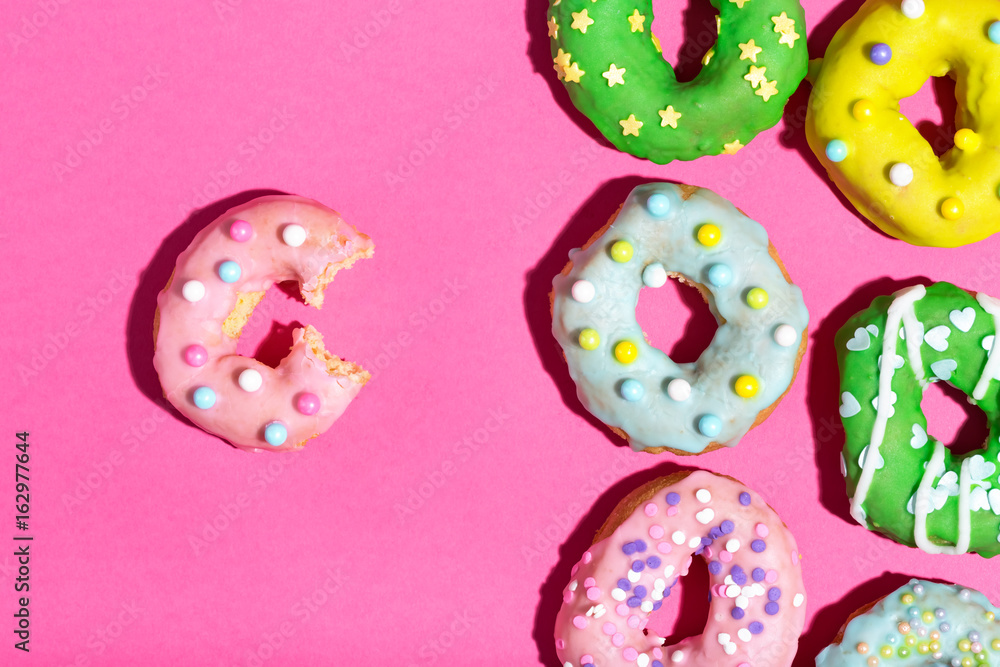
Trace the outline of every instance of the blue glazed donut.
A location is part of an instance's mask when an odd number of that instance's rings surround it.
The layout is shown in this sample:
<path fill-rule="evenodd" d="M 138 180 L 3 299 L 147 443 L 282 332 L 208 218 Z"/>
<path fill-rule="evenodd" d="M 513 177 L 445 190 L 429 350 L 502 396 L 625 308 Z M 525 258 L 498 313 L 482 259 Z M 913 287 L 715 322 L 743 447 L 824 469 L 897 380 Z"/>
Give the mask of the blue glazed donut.
<path fill-rule="evenodd" d="M 616 217 L 583 248 L 571 252 L 569 265 L 553 281 L 553 333 L 562 347 L 581 401 L 591 413 L 628 440 L 633 449 L 656 453 L 698 454 L 723 446 L 734 446 L 749 429 L 763 421 L 791 385 L 806 347 L 808 316 L 799 287 L 791 284 L 763 227 L 716 194 L 706 189 L 667 183 L 651 183 L 634 188 Z M 671 275 L 699 288 L 720 325 L 709 347 L 695 363 L 678 364 L 647 342 L 634 314 L 641 287 L 660 288 Z"/>

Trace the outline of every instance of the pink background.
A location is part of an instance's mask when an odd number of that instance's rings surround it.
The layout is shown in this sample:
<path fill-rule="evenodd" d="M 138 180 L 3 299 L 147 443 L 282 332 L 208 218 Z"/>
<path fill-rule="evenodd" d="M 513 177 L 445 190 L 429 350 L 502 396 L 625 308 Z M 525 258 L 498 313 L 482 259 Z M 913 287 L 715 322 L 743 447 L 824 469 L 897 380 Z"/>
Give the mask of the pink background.
<path fill-rule="evenodd" d="M 543 3 L 345 2 L 17 0 L 3 4 L 3 219 L 2 435 L 8 447 L 0 465 L 14 468 L 14 431 L 31 431 L 32 653 L 13 651 L 13 548 L 0 547 L 0 662 L 48 665 L 556 664 L 551 627 L 569 570 L 616 502 L 636 485 L 685 465 L 734 475 L 765 496 L 795 532 L 805 559 L 809 620 L 797 664 L 808 665 L 851 610 L 916 575 L 960 581 L 1000 600 L 994 565 L 975 555 L 934 557 L 893 543 L 850 522 L 838 462 L 837 375 L 831 336 L 847 317 L 877 296 L 922 277 L 998 294 L 997 240 L 953 250 L 915 248 L 876 233 L 845 205 L 807 149 L 801 128 L 808 86 L 794 95 L 780 124 L 737 154 L 659 166 L 611 150 L 571 106 L 551 70 Z M 737 448 L 684 459 L 633 454 L 582 410 L 550 331 L 547 290 L 570 250 L 585 241 L 639 182 L 670 179 L 713 188 L 765 225 L 811 310 L 811 346 L 797 381 L 779 409 Z M 376 241 L 376 257 L 337 277 L 324 311 L 314 311 L 274 288 L 248 326 L 240 350 L 274 363 L 285 353 L 292 321 L 314 323 L 334 351 L 371 367 L 375 376 L 339 423 L 300 455 L 251 455 L 233 449 L 164 410 L 150 359 L 154 298 L 194 233 L 230 206 L 273 189 L 327 202 Z M 712 328 L 703 305 L 672 286 L 642 300 L 639 316 L 657 343 L 683 358 L 706 345 Z M 696 63 L 713 33 L 707 2 L 657 7 L 656 29 L 672 62 Z M 979 441 L 983 421 L 933 389 L 926 401 L 934 433 Z M 860 2 L 807 1 L 808 40 L 815 57 Z M 942 136 L 932 123 L 953 115 L 952 86 L 930 86 L 903 106 L 932 139 Z M 670 632 L 677 600 L 694 610 L 675 632 L 698 632 L 704 615 L 705 570 L 700 567 L 655 622 Z M 11 543 L 14 483 L 0 485 L 0 544 Z"/>

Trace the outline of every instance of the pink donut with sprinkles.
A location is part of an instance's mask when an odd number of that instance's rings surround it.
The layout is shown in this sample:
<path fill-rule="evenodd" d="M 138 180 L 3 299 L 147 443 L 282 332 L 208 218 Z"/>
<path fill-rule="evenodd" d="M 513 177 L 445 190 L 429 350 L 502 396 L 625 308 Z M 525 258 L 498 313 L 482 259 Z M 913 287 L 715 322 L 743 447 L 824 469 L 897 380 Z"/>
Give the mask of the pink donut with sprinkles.
<path fill-rule="evenodd" d="M 643 485 L 618 504 L 581 560 L 572 569 L 571 580 L 563 591 L 563 604 L 556 619 L 555 642 L 560 664 L 569 667 L 665 667 L 669 665 L 717 667 L 780 667 L 791 665 L 805 620 L 805 592 L 796 541 L 774 511 L 758 496 L 734 479 L 702 471 L 676 473 Z M 663 646 L 663 639 L 645 630 L 650 616 L 662 606 L 681 576 L 686 575 L 695 555 L 707 560 L 711 579 L 711 606 L 705 632 L 672 646 Z"/>
<path fill-rule="evenodd" d="M 270 286 L 280 281 L 298 281 L 305 304 L 321 308 L 325 289 L 338 271 L 374 254 L 372 240 L 343 221 L 339 214 L 318 202 L 299 197 L 281 195 L 258 198 L 232 209 L 202 230 L 178 259 L 174 273 L 159 297 L 154 325 L 154 363 L 165 397 L 178 411 L 201 428 L 247 450 L 283 451 L 303 448 L 307 441 L 329 429 L 371 376 L 367 371 L 326 351 L 320 333 L 311 326 L 294 330 L 291 350 L 275 369 L 237 353 L 237 343 L 241 330 Z"/>

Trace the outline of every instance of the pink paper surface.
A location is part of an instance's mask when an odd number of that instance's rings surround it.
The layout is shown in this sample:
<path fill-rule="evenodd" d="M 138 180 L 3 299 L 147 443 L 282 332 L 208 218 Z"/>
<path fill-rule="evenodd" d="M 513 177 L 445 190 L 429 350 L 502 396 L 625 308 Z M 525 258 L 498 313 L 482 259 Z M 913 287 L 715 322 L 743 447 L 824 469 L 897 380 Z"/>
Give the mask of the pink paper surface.
<path fill-rule="evenodd" d="M 808 665 L 852 610 L 915 576 L 960 581 L 1000 601 L 996 565 L 975 555 L 933 556 L 895 544 L 850 522 L 837 458 L 841 443 L 832 334 L 853 312 L 918 277 L 1000 295 L 996 238 L 959 250 L 916 248 L 882 236 L 864 223 L 829 184 L 800 131 L 809 87 L 793 96 L 782 122 L 737 154 L 659 166 L 611 150 L 570 105 L 550 66 L 543 3 L 419 3 L 412 0 L 265 3 L 258 0 L 188 0 L 168 3 L 14 0 L 0 9 L 3 38 L 3 214 L 2 441 L 0 503 L 0 663 L 49 665 L 556 664 L 551 627 L 569 571 L 616 502 L 638 484 L 688 465 L 733 475 L 761 493 L 794 531 L 803 552 L 810 617 L 796 664 Z M 550 331 L 547 294 L 554 274 L 639 182 L 672 179 L 715 189 L 765 226 L 811 310 L 811 347 L 796 382 L 778 410 L 735 449 L 691 458 L 634 454 L 583 411 Z M 311 196 L 337 209 L 376 242 L 375 257 L 338 276 L 319 312 L 272 288 L 241 341 L 241 352 L 275 362 L 283 355 L 292 322 L 312 323 L 324 333 L 331 350 L 368 366 L 375 376 L 340 421 L 299 455 L 250 455 L 194 428 L 163 406 L 151 364 L 154 299 L 192 236 L 230 206 L 271 190 Z M 31 432 L 31 654 L 14 650 L 14 433 Z M 654 26 L 671 60 L 698 61 L 712 31 L 708 3 L 662 7 Z M 705 312 L 691 301 L 643 296 L 639 316 L 666 348 L 692 307 L 699 313 L 678 349 L 697 349 Z M 807 2 L 809 51 L 816 57 L 860 2 Z M 933 432 L 955 431 L 965 415 L 952 402 L 927 399 Z M 928 91 L 903 105 L 913 120 L 943 117 Z M 671 599 L 704 609 L 704 570 Z M 953 117 L 952 89 L 938 85 L 944 117 Z M 692 612 L 677 632 L 698 632 L 701 620 Z M 671 629 L 676 602 L 655 621 Z"/>

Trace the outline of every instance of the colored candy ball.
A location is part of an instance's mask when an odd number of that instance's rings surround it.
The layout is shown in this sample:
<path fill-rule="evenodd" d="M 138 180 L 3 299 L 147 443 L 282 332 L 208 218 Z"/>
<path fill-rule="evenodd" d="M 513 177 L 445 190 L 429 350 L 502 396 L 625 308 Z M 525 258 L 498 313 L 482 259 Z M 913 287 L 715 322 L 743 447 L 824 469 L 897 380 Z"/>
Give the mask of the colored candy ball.
<path fill-rule="evenodd" d="M 882 43 L 878 43 L 873 46 L 870 52 L 870 57 L 873 63 L 880 66 L 886 65 L 892 59 L 892 51 L 888 44 Z"/>
<path fill-rule="evenodd" d="M 687 401 L 691 394 L 691 386 L 689 382 L 682 378 L 675 378 L 668 383 L 666 390 L 669 397 L 673 400 L 679 402 Z"/>
<path fill-rule="evenodd" d="M 264 435 L 266 442 L 273 446 L 280 446 L 287 440 L 287 428 L 281 421 L 275 421 L 266 425 Z"/>
<path fill-rule="evenodd" d="M 206 292 L 204 284 L 197 280 L 190 280 L 185 282 L 182 288 L 182 295 L 185 300 L 192 303 L 200 301 L 205 296 Z"/>
<path fill-rule="evenodd" d="M 295 406 L 298 412 L 305 415 L 310 416 L 317 414 L 321 405 L 320 399 L 316 394 L 309 392 L 303 392 L 297 396 Z"/>
<path fill-rule="evenodd" d="M 622 397 L 628 401 L 633 402 L 640 401 L 644 394 L 644 389 L 641 383 L 634 379 L 629 378 L 622 382 L 620 389 Z"/>
<path fill-rule="evenodd" d="M 893 165 L 889 171 L 889 178 L 893 185 L 900 187 L 908 186 L 913 180 L 914 174 L 912 167 L 906 163 L 899 162 Z"/>
<path fill-rule="evenodd" d="M 855 119 L 859 121 L 866 121 L 871 119 L 874 109 L 873 103 L 869 100 L 865 99 L 861 99 L 855 103 L 852 109 L 852 113 Z"/>
<path fill-rule="evenodd" d="M 204 386 L 196 388 L 193 394 L 193 401 L 196 406 L 197 407 L 204 410 L 213 407 L 216 402 L 216 394 L 211 388 Z"/>
<path fill-rule="evenodd" d="M 774 335 L 774 339 L 777 344 L 783 347 L 789 347 L 795 344 L 798 337 L 795 328 L 787 324 L 781 324 L 775 330 Z"/>
<path fill-rule="evenodd" d="M 634 362 L 638 354 L 638 350 L 635 344 L 629 341 L 621 341 L 615 346 L 614 353 L 616 358 L 620 363 L 627 364 Z"/>
<path fill-rule="evenodd" d="M 241 372 L 238 378 L 238 384 L 244 391 L 251 392 L 255 392 L 261 388 L 263 381 L 261 374 L 256 369 L 246 369 Z"/>
<path fill-rule="evenodd" d="M 660 193 L 655 193 L 648 198 L 646 206 L 650 214 L 657 217 L 662 217 L 668 214 L 670 209 L 670 201 L 667 195 Z"/>
<path fill-rule="evenodd" d="M 839 139 L 834 139 L 829 142 L 826 147 L 826 155 L 829 160 L 836 163 L 843 161 L 847 156 L 848 152 L 848 148 L 845 142 Z"/>
<path fill-rule="evenodd" d="M 958 199 L 953 197 L 945 199 L 941 206 L 941 215 L 948 220 L 956 220 L 962 217 L 964 213 L 964 204 Z"/>
<path fill-rule="evenodd" d="M 287 224 L 282 231 L 282 238 L 285 244 L 291 247 L 298 247 L 302 245 L 306 239 L 307 233 L 305 229 L 301 225 L 295 224 Z"/>
<path fill-rule="evenodd" d="M 730 284 L 733 276 L 730 267 L 724 264 L 713 264 L 708 271 L 708 279 L 711 284 L 716 287 L 724 287 Z"/>
<path fill-rule="evenodd" d="M 981 144 L 981 137 L 971 129 L 967 128 L 962 128 L 957 131 L 954 136 L 954 140 L 955 146 L 964 151 L 973 151 L 979 148 Z"/>
<path fill-rule="evenodd" d="M 184 351 L 184 358 L 186 363 L 193 367 L 201 367 L 207 362 L 208 356 L 207 351 L 201 344 L 194 344 L 187 347 Z"/>
<path fill-rule="evenodd" d="M 579 343 L 582 348 L 586 350 L 596 350 L 600 343 L 600 337 L 597 331 L 591 328 L 588 328 L 581 331 L 579 335 Z"/>
<path fill-rule="evenodd" d="M 716 245 L 721 241 L 722 235 L 721 229 L 716 225 L 709 223 L 700 226 L 697 232 L 697 239 L 700 244 L 707 247 L 711 247 Z"/>
<path fill-rule="evenodd" d="M 649 265 L 643 270 L 642 279 L 645 285 L 652 288 L 659 288 L 666 284 L 668 277 L 667 273 L 664 267 L 661 263 L 655 263 Z"/>
<path fill-rule="evenodd" d="M 252 227 L 249 222 L 242 220 L 237 220 L 232 223 L 229 232 L 232 239 L 238 242 L 246 242 L 252 237 Z"/>
<path fill-rule="evenodd" d="M 756 287 L 749 290 L 746 299 L 748 305 L 754 309 L 762 309 L 767 305 L 769 300 L 768 294 L 763 288 Z"/>
<path fill-rule="evenodd" d="M 706 414 L 699 419 L 698 426 L 699 431 L 705 436 L 710 438 L 718 436 L 722 428 L 722 422 L 717 416 L 710 414 Z"/>
<path fill-rule="evenodd" d="M 221 280 L 227 283 L 234 283 L 240 279 L 241 273 L 241 267 L 236 261 L 228 260 L 221 263 L 218 268 L 218 274 Z"/>
<path fill-rule="evenodd" d="M 628 241 L 620 240 L 614 243 L 611 248 L 611 254 L 614 261 L 621 263 L 625 263 L 631 260 L 634 250 L 631 244 Z"/>
<path fill-rule="evenodd" d="M 755 377 L 748 375 L 742 375 L 735 380 L 734 387 L 735 393 L 741 397 L 746 398 L 750 398 L 756 395 L 759 390 L 759 381 Z"/>
<path fill-rule="evenodd" d="M 1000 44 L 1000 21 L 995 21 L 989 26 L 988 31 L 988 35 L 990 40 L 995 44 Z"/>
<path fill-rule="evenodd" d="M 901 10 L 905 17 L 912 19 L 916 19 L 920 17 L 924 14 L 925 9 L 924 0 L 902 0 L 901 6 Z"/>
<path fill-rule="evenodd" d="M 574 300 L 580 303 L 588 303 L 593 300 L 596 293 L 593 283 L 587 280 L 577 280 L 573 285 L 571 289 L 571 295 Z"/>

